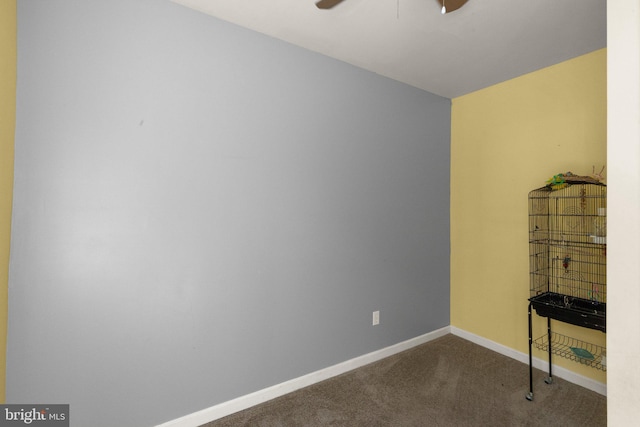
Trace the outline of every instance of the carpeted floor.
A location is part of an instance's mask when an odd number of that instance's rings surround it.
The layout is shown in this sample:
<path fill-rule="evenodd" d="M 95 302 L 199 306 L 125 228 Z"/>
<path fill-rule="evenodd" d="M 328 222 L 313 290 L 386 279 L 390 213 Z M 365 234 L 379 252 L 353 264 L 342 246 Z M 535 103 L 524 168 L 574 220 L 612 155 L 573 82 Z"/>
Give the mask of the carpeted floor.
<path fill-rule="evenodd" d="M 606 426 L 606 397 L 555 377 L 552 385 L 544 383 L 545 373 L 534 369 L 534 401 L 524 399 L 529 387 L 528 365 L 524 364 L 453 335 L 447 335 L 430 342 L 358 369 L 207 424 L 201 427 L 259 426 L 263 427 L 286 426 L 481 426 L 581 426 Z"/>

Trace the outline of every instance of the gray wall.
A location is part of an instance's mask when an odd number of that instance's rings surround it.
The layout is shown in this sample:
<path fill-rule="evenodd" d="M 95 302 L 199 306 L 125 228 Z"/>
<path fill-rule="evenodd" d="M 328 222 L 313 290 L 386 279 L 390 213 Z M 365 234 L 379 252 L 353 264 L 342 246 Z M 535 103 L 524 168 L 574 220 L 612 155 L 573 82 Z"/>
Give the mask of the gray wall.
<path fill-rule="evenodd" d="M 10 270 L 7 402 L 70 403 L 73 426 L 145 426 L 164 422 L 449 325 L 449 211 L 450 101 L 162 0 L 50 0 L 18 2 L 18 86 L 14 205 Z M 381 310 L 381 325 L 370 325 L 373 310 Z"/>

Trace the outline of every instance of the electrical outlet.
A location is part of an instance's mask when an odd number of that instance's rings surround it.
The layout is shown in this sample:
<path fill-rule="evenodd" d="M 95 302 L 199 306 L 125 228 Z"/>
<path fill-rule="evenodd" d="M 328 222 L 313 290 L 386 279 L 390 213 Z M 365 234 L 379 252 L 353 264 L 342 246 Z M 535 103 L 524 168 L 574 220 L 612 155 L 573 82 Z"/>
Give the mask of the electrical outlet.
<path fill-rule="evenodd" d="M 372 321 L 372 325 L 378 325 L 380 322 L 380 311 L 375 311 L 373 312 Z"/>

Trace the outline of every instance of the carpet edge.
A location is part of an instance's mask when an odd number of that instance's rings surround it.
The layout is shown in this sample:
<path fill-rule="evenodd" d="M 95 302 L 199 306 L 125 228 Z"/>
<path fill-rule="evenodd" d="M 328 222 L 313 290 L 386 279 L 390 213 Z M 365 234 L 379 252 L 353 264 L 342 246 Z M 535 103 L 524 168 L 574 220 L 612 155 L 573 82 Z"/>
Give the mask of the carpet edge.
<path fill-rule="evenodd" d="M 196 427 L 219 419 L 311 385 L 342 374 L 428 342 L 451 333 L 451 326 L 446 326 L 439 329 L 357 357 L 266 388 L 210 407 L 158 425 L 155 427 Z"/>

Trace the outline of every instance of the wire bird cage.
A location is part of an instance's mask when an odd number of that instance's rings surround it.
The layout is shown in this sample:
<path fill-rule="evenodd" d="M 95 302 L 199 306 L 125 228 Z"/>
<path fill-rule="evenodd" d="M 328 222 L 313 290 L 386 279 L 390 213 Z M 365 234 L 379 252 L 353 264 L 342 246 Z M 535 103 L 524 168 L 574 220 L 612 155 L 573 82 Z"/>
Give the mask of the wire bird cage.
<path fill-rule="evenodd" d="M 606 307 L 606 185 L 600 183 L 576 182 L 556 191 L 548 186 L 531 191 L 528 198 L 529 222 L 530 271 L 530 301 L 539 315 L 590 328 L 605 331 Z"/>

